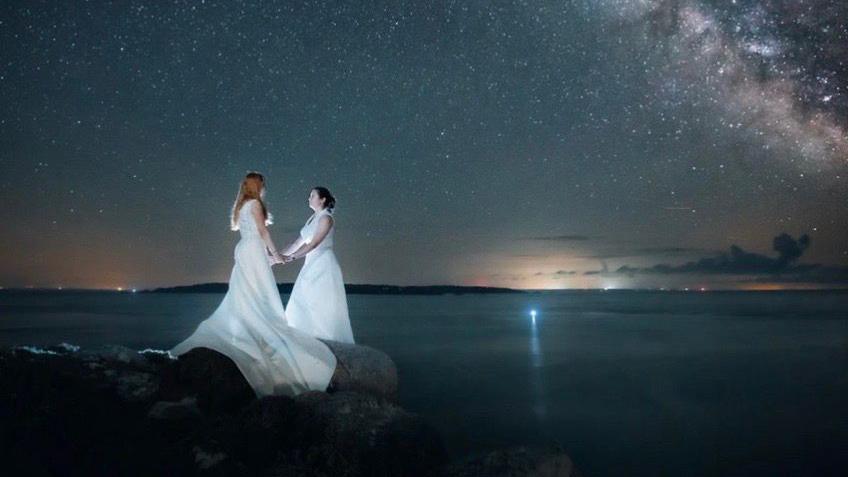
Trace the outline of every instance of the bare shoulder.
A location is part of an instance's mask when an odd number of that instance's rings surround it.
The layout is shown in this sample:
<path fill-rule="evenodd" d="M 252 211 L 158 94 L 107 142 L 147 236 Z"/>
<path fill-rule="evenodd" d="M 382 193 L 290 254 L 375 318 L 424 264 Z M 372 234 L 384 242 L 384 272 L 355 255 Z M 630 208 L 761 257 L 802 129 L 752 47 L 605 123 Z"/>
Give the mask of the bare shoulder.
<path fill-rule="evenodd" d="M 326 214 L 319 218 L 319 223 L 324 225 L 331 226 L 334 222 L 334 221 L 331 215 Z"/>
<path fill-rule="evenodd" d="M 258 216 L 262 214 L 261 207 L 257 207 L 253 206 L 258 202 L 254 199 L 250 199 L 243 204 L 243 208 L 245 208 L 255 215 Z"/>

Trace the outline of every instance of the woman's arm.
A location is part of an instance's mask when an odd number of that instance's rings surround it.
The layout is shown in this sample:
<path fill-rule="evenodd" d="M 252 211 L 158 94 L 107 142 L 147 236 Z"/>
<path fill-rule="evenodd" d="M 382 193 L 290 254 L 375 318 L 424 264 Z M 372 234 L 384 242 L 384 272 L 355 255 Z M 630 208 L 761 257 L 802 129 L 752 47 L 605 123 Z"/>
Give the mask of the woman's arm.
<path fill-rule="evenodd" d="M 277 250 L 274 244 L 270 234 L 265 224 L 265 219 L 262 214 L 261 207 L 251 207 L 251 211 L 256 222 L 258 231 L 268 251 L 272 254 L 276 254 Z"/>
<path fill-rule="evenodd" d="M 312 241 L 309 243 L 304 243 L 293 253 L 289 255 L 290 259 L 292 260 L 300 258 L 304 256 L 319 245 L 329 232 L 332 225 L 332 219 L 328 216 L 325 215 L 319 219 L 316 231 Z"/>
<path fill-rule="evenodd" d="M 300 248 L 304 243 L 303 238 L 299 236 L 290 244 L 286 247 L 283 253 L 287 255 L 291 254 Z"/>

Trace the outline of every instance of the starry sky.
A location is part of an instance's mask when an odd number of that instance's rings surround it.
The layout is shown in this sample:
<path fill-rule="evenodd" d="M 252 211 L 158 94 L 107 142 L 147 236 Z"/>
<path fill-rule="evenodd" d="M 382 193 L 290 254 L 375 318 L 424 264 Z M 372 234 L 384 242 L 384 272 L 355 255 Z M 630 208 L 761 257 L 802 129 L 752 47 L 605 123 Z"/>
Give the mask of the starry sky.
<path fill-rule="evenodd" d="M 520 288 L 792 288 L 848 286 L 848 5 L 840 0 L 664 0 L 271 2 L 178 0 L 169 2 L 4 1 L 0 7 L 0 221 L 0 287 L 143 288 L 228 280 L 238 235 L 228 230 L 228 213 L 244 172 L 256 169 L 267 176 L 267 203 L 276 220 L 270 229 L 278 246 L 290 241 L 310 214 L 306 201 L 311 186 L 325 185 L 337 196 L 335 247 L 347 283 L 490 285 Z M 293 281 L 300 265 L 274 267 L 278 282 Z"/>

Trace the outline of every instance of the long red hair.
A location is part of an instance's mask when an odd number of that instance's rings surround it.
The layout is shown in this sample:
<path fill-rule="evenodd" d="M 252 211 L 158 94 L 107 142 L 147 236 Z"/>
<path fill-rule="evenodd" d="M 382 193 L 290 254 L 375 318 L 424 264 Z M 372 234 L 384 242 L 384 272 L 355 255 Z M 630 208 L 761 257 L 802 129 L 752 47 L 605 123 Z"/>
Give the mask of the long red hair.
<path fill-rule="evenodd" d="M 264 177 L 260 173 L 251 171 L 247 173 L 245 177 L 242 181 L 235 201 L 232 209 L 230 226 L 231 230 L 235 231 L 239 230 L 238 223 L 240 209 L 247 200 L 254 199 L 258 201 L 262 209 L 262 213 L 265 220 L 265 224 L 269 225 L 273 223 L 271 214 L 268 212 L 265 204 L 261 197 L 261 192 L 264 185 Z"/>

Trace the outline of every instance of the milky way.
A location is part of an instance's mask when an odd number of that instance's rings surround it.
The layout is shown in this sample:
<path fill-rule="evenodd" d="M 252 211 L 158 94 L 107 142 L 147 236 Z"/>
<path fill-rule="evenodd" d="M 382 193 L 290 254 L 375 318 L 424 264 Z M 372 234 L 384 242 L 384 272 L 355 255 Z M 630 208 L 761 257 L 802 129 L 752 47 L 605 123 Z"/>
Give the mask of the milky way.
<path fill-rule="evenodd" d="M 671 101 L 689 101 L 715 105 L 722 116 L 721 125 L 754 137 L 766 149 L 776 147 L 789 149 L 790 160 L 808 162 L 797 166 L 807 170 L 828 166 L 843 166 L 848 158 L 848 49 L 845 45 L 848 38 L 848 4 L 815 0 L 774 2 L 750 1 L 711 2 L 673 1 L 637 2 L 638 9 L 619 6 L 619 14 L 635 16 L 648 33 L 642 41 L 658 43 L 663 66 L 658 72 L 661 94 L 669 97 Z"/>
<path fill-rule="evenodd" d="M 336 247 L 348 283 L 503 285 L 528 288 L 747 286 L 845 286 L 848 261 L 848 133 L 848 6 L 839 1 L 571 1 L 561 2 L 212 2 L 4 2 L 0 9 L 0 194 L 4 227 L 0 239 L 0 286 L 144 287 L 227 280 L 237 235 L 227 229 L 227 216 L 240 176 L 250 168 L 266 173 L 276 242 L 290 240 L 310 213 L 305 202 L 311 185 L 326 185 L 338 196 Z M 785 235 L 792 241 L 807 236 L 803 252 L 784 268 L 738 268 L 735 259 L 776 260 L 773 241 Z M 278 281 L 292 281 L 296 268 L 276 268 Z"/>

